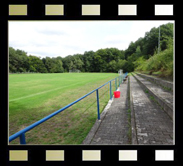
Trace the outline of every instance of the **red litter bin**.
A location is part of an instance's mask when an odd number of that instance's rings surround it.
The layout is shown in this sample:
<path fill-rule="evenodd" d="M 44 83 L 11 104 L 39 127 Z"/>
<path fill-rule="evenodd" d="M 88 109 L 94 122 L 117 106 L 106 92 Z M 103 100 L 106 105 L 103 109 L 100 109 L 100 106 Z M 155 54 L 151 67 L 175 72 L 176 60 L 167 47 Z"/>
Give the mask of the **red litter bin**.
<path fill-rule="evenodd" d="M 114 98 L 120 98 L 120 91 L 114 91 Z"/>

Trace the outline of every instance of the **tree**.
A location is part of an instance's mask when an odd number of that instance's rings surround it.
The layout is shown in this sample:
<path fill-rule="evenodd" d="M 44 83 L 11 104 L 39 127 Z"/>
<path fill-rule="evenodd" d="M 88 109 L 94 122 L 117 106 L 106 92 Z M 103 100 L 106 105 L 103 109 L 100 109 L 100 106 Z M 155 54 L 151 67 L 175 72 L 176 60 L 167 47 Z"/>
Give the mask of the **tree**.
<path fill-rule="evenodd" d="M 106 49 L 109 59 L 106 61 L 109 62 L 112 60 L 118 61 L 120 59 L 124 59 L 124 52 L 123 52 L 116 48 L 108 48 Z"/>
<path fill-rule="evenodd" d="M 116 64 L 117 64 L 115 60 L 113 60 L 109 62 L 108 67 L 108 72 L 116 72 L 116 66 L 117 68 Z"/>
<path fill-rule="evenodd" d="M 136 44 L 132 42 L 131 42 L 127 50 L 125 50 L 125 58 L 127 61 L 129 55 L 130 57 L 136 50 Z"/>
<path fill-rule="evenodd" d="M 50 71 L 52 73 L 60 73 L 64 72 L 63 65 L 61 60 L 58 56 L 57 58 L 53 58 L 51 59 L 52 61 L 52 67 Z"/>
<path fill-rule="evenodd" d="M 42 60 L 38 57 L 31 55 L 28 57 L 29 61 L 29 71 L 31 72 L 35 72 L 46 73 L 47 71 L 47 70 Z"/>
<path fill-rule="evenodd" d="M 28 64 L 28 60 L 27 53 L 23 51 L 19 50 L 15 50 L 14 48 L 10 47 L 9 48 L 9 68 L 10 72 L 24 72 L 28 71 L 29 66 Z"/>
<path fill-rule="evenodd" d="M 119 58 L 123 60 L 125 59 L 125 51 L 123 50 L 121 50 L 121 54 L 120 54 Z"/>
<path fill-rule="evenodd" d="M 93 72 L 95 67 L 94 64 L 94 56 L 95 52 L 93 51 L 85 51 L 83 55 L 83 70 L 86 72 Z"/>
<path fill-rule="evenodd" d="M 121 59 L 117 62 L 116 67 L 116 71 L 121 70 L 119 69 L 123 69 L 123 73 L 124 71 L 124 67 L 127 62 L 127 60 L 121 60 Z"/>
<path fill-rule="evenodd" d="M 136 50 L 135 55 L 137 59 L 141 56 L 142 56 L 142 54 L 140 46 L 137 46 Z"/>
<path fill-rule="evenodd" d="M 9 47 L 9 72 L 17 72 L 18 59 L 17 58 L 15 49 L 11 47 Z"/>
<path fill-rule="evenodd" d="M 69 70 L 72 70 L 76 68 L 73 62 L 74 61 L 70 61 L 69 68 Z"/>
<path fill-rule="evenodd" d="M 134 71 L 134 64 L 132 62 L 128 62 L 128 61 L 124 64 L 123 68 L 123 72 L 130 72 Z"/>
<path fill-rule="evenodd" d="M 51 69 L 53 68 L 53 63 L 50 57 L 46 57 L 45 60 L 45 66 L 48 72 L 51 73 Z"/>
<path fill-rule="evenodd" d="M 158 46 L 159 32 L 159 27 L 157 28 L 153 28 L 149 31 L 151 32 L 146 32 L 145 36 L 144 40 L 145 38 L 144 50 L 143 54 L 147 56 L 145 58 L 147 59 L 154 54 L 155 48 L 159 47 Z M 167 47 L 167 42 L 169 37 L 172 37 L 173 39 L 173 24 L 171 23 L 167 23 L 169 24 L 161 25 L 160 28 L 160 37 L 161 49 L 162 51 L 166 49 Z"/>
<path fill-rule="evenodd" d="M 74 59 L 72 55 L 70 55 L 66 56 L 66 57 L 62 59 L 63 64 L 63 68 L 66 69 L 64 70 L 68 72 L 69 71 L 71 67 L 70 66 L 71 61 L 75 60 Z M 72 61 L 72 63 L 73 63 L 73 62 Z"/>
<path fill-rule="evenodd" d="M 82 70 L 83 64 L 84 64 L 80 58 L 76 56 L 74 56 L 73 68 L 75 69 Z"/>
<path fill-rule="evenodd" d="M 60 73 L 64 72 L 63 63 L 62 62 L 62 58 L 60 57 L 53 58 L 47 57 L 43 59 L 44 63 L 46 68 L 49 73 Z"/>
<path fill-rule="evenodd" d="M 106 71 L 107 63 L 105 60 L 107 58 L 106 54 L 107 56 L 107 53 L 105 49 L 100 49 L 96 51 L 94 55 L 94 64 L 95 66 L 94 71 L 97 72 L 105 72 Z"/>
<path fill-rule="evenodd" d="M 57 72 L 59 73 L 63 73 L 64 72 L 63 63 L 61 59 L 62 58 L 57 57 L 56 59 L 57 67 Z"/>

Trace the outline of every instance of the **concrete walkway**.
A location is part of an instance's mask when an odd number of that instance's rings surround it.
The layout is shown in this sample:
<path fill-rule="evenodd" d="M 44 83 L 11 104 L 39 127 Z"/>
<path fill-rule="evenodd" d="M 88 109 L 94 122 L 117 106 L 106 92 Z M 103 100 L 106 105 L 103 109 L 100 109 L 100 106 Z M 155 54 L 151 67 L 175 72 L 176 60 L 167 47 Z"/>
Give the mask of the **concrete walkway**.
<path fill-rule="evenodd" d="M 97 121 L 91 130 L 87 137 L 83 143 L 84 144 L 90 144 L 97 145 L 95 144 L 102 145 L 129 144 L 128 135 L 129 128 L 128 121 L 128 115 L 127 94 L 128 80 L 126 80 L 126 82 L 121 84 L 119 89 L 121 94 L 119 98 L 114 98 L 112 103 L 109 109 L 103 111 L 103 114 L 101 114 L 101 121 Z"/>
<path fill-rule="evenodd" d="M 158 144 L 162 145 L 163 144 L 172 145 L 173 143 L 173 123 L 169 116 L 156 104 L 150 99 L 149 99 L 147 95 L 140 86 L 136 79 L 132 76 L 131 78 L 130 76 L 130 88 L 133 100 L 133 105 L 135 116 L 136 129 L 137 133 L 137 138 L 138 144 Z"/>

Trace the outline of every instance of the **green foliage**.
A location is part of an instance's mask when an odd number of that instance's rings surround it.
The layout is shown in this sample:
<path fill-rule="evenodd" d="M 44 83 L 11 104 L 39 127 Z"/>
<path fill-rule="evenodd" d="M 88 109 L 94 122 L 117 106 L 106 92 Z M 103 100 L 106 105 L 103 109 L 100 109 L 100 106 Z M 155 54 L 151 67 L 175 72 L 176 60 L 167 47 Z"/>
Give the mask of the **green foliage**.
<path fill-rule="evenodd" d="M 95 67 L 94 66 L 93 62 L 94 60 L 94 53 L 96 52 L 92 51 L 85 51 L 83 57 L 83 62 L 84 64 L 83 65 L 85 72 L 93 72 Z"/>
<path fill-rule="evenodd" d="M 123 69 L 124 74 L 126 72 L 130 72 L 134 71 L 134 66 L 132 62 L 128 61 L 127 60 L 127 64 L 126 62 Z"/>
<path fill-rule="evenodd" d="M 159 27 L 155 28 L 155 27 L 148 32 L 146 32 L 144 38 L 140 38 L 136 41 L 135 42 L 131 42 L 129 46 L 125 51 L 125 59 L 128 59 L 129 56 L 132 56 L 132 54 L 137 53 L 138 55 L 138 52 L 141 54 L 140 57 L 142 54 L 145 59 L 149 59 L 154 53 L 158 46 L 159 31 Z M 169 38 L 173 38 L 173 25 L 172 23 L 168 23 L 160 26 L 160 46 L 162 51 L 168 48 L 168 44 Z M 141 51 L 141 53 L 140 53 L 139 51 Z M 138 59 L 139 55 L 137 58 Z M 134 58 L 133 60 L 135 60 Z M 138 50 L 137 49 L 138 47 Z"/>
<path fill-rule="evenodd" d="M 161 71 L 166 76 L 174 77 L 173 76 L 173 42 L 171 38 L 170 38 L 167 45 L 168 48 L 167 49 L 163 51 L 158 54 L 159 53 L 156 53 L 152 56 L 146 61 L 141 61 L 141 63 L 138 62 L 142 59 L 140 59 L 134 63 L 136 64 L 134 65 L 139 66 L 135 69 L 137 70 L 142 71 L 149 71 L 154 72 Z"/>
<path fill-rule="evenodd" d="M 131 56 L 136 50 L 136 44 L 132 42 L 131 42 L 127 50 L 125 50 L 125 59 L 128 59 L 128 56 Z"/>
<path fill-rule="evenodd" d="M 23 72 L 27 71 L 29 66 L 28 62 L 28 58 L 26 54 L 26 52 L 19 50 L 15 50 L 14 48 L 10 47 L 9 50 L 9 71 L 12 72 Z"/>
<path fill-rule="evenodd" d="M 28 58 L 29 60 L 29 67 L 30 65 L 29 70 L 31 72 L 38 72 L 42 73 L 47 72 L 47 71 L 44 65 L 42 60 L 39 58 L 35 56 L 30 55 Z"/>
<path fill-rule="evenodd" d="M 144 57 L 142 56 L 140 57 L 135 61 L 133 63 L 135 68 L 136 68 L 142 65 L 142 63 L 143 65 L 145 61 L 146 61 Z"/>
<path fill-rule="evenodd" d="M 124 69 L 124 67 L 127 62 L 126 60 L 121 60 L 121 59 L 117 62 L 116 67 L 117 65 L 117 70 L 122 69 Z"/>
<path fill-rule="evenodd" d="M 155 28 L 151 29 L 151 31 L 146 33 L 145 37 L 146 43 L 144 44 L 144 48 L 142 52 L 140 53 L 146 53 L 146 55 L 143 55 L 138 58 L 139 59 L 134 60 L 135 58 L 133 57 L 133 59 L 131 58 L 132 54 L 128 59 L 132 61 L 133 61 L 134 66 L 137 71 L 149 72 L 151 73 L 153 72 L 160 73 L 161 76 L 167 76 L 171 78 L 172 77 L 173 79 L 173 24 L 164 24 L 166 25 L 161 25 L 160 30 L 161 30 L 160 45 L 160 53 L 158 54 L 157 44 L 155 44 L 156 39 L 158 39 L 159 32 L 159 28 Z M 154 49 L 154 50 L 151 48 L 152 46 Z M 148 40 L 151 40 L 149 43 Z M 147 51 L 147 50 L 151 50 L 152 51 Z M 135 55 L 135 53 L 134 52 L 133 56 Z"/>
<path fill-rule="evenodd" d="M 113 60 L 109 62 L 108 67 L 108 71 L 111 72 L 116 72 L 116 67 L 117 69 L 116 64 L 117 64 L 115 60 Z"/>

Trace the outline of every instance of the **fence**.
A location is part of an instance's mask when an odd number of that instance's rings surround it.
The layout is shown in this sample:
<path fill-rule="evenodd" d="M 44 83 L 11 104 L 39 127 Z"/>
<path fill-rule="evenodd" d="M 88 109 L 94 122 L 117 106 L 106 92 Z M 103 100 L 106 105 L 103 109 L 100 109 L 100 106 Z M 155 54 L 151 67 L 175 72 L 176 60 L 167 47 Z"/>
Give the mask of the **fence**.
<path fill-rule="evenodd" d="M 99 121 L 100 119 L 100 111 L 99 113 L 100 109 L 99 96 L 98 90 L 104 86 L 108 84 L 110 84 L 110 99 L 112 99 L 112 81 L 116 80 L 115 81 L 115 88 L 117 91 L 117 83 L 119 87 L 121 83 L 122 83 L 124 78 L 126 77 L 128 73 L 126 71 L 126 73 L 111 80 L 107 82 L 101 86 L 90 92 L 78 99 L 62 108 L 49 115 L 42 119 L 36 122 L 14 134 L 9 137 L 9 142 L 10 142 L 15 139 L 19 137 L 20 141 L 20 144 L 26 144 L 25 133 L 37 126 L 46 121 L 52 117 L 63 111 L 76 103 L 88 96 L 96 91 L 97 108 L 98 118 Z"/>

